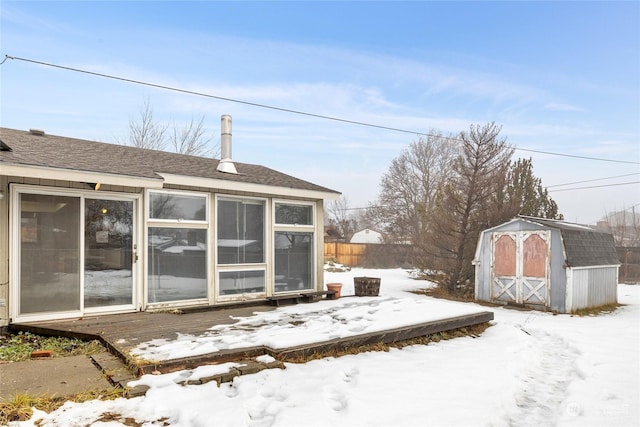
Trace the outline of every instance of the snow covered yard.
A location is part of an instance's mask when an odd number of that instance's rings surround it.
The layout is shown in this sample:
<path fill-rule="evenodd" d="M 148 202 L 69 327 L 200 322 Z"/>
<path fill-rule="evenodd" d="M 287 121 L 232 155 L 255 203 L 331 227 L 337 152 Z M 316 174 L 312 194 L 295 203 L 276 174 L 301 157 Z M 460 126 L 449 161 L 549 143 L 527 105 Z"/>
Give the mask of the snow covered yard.
<path fill-rule="evenodd" d="M 624 306 L 612 313 L 590 318 L 441 301 L 406 291 L 426 286 L 424 282 L 412 280 L 404 270 L 355 270 L 345 273 L 326 273 L 325 282 L 343 282 L 342 295 L 353 294 L 353 276 L 382 277 L 380 297 L 372 307 L 381 307 L 396 301 L 404 307 L 432 307 L 439 311 L 444 305 L 452 310 L 492 310 L 495 314 L 495 323 L 478 338 L 467 337 L 382 352 L 372 352 L 337 358 L 327 358 L 302 364 L 286 363 L 286 370 L 272 369 L 240 377 L 219 387 L 214 383 L 190 386 L 178 385 L 180 381 L 211 375 L 213 370 L 227 369 L 231 364 L 140 378 L 137 382 L 151 386 L 145 397 L 67 404 L 51 414 L 35 413 L 31 420 L 17 425 L 68 426 L 79 425 L 112 426 L 126 425 L 227 426 L 362 426 L 489 425 L 640 426 L 640 286 L 618 285 L 618 301 Z M 271 327 L 247 336 L 252 341 L 291 345 L 291 338 Z M 182 344 L 196 351 L 204 346 L 239 345 L 222 341 L 199 342 L 188 336 Z M 325 327 L 331 323 L 327 319 L 318 329 L 308 328 L 303 336 L 325 336 L 342 331 Z M 346 319 L 362 322 L 368 312 L 354 320 L 350 304 L 355 298 L 338 299 Z M 153 343 L 140 351 L 174 352 L 173 343 Z M 383 316 L 402 318 L 404 312 L 391 310 Z M 298 307 L 300 317 L 315 304 Z M 372 328 L 373 320 L 359 325 Z M 294 309 L 287 306 L 272 313 Z"/>

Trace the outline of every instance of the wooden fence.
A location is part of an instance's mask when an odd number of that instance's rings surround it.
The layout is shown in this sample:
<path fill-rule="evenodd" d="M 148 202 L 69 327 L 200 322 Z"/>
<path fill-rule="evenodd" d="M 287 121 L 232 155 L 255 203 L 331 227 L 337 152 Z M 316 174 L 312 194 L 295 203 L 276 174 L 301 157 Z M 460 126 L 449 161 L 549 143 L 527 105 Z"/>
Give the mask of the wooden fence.
<path fill-rule="evenodd" d="M 324 255 L 325 259 L 329 258 L 333 258 L 337 263 L 350 266 L 358 266 L 362 263 L 367 246 L 367 244 L 346 243 L 332 242 L 330 243 L 324 243 Z"/>
<path fill-rule="evenodd" d="M 411 245 L 388 244 L 368 244 L 346 243 L 332 242 L 324 244 L 324 255 L 325 259 L 333 258 L 337 263 L 354 267 L 387 268 L 392 268 L 410 265 L 412 256 L 412 249 Z"/>

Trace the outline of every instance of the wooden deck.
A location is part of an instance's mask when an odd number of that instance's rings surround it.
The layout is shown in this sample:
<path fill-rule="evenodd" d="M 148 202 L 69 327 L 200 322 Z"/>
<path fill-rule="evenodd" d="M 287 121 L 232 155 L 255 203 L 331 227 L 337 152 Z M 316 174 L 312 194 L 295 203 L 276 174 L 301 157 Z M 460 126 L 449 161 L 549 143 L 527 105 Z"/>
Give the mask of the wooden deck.
<path fill-rule="evenodd" d="M 80 319 L 14 324 L 9 327 L 15 331 L 23 331 L 43 335 L 54 335 L 72 337 L 88 340 L 96 339 L 102 342 L 107 348 L 140 374 L 148 373 L 156 370 L 167 372 L 183 369 L 190 369 L 201 365 L 242 360 L 265 354 L 269 354 L 279 360 L 285 361 L 292 358 L 303 357 L 318 352 L 346 349 L 363 345 L 379 343 L 390 343 L 480 324 L 493 320 L 493 313 L 486 311 L 377 332 L 285 349 L 272 349 L 264 346 L 250 347 L 234 350 L 226 350 L 204 355 L 164 361 L 155 363 L 138 360 L 131 356 L 130 351 L 139 344 L 156 339 L 175 340 L 178 334 L 202 335 L 213 326 L 221 324 L 234 324 L 236 317 L 248 317 L 257 312 L 271 311 L 277 308 L 269 305 L 253 305 L 195 311 L 155 312 L 143 312 L 85 317 Z"/>

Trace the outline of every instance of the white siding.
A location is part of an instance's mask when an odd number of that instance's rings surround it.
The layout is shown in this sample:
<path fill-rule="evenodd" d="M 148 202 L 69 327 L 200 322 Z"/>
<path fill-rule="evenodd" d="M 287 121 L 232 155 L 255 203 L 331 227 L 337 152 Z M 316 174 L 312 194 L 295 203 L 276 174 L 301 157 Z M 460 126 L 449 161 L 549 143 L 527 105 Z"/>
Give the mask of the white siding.
<path fill-rule="evenodd" d="M 572 269 L 570 275 L 568 291 L 571 295 L 568 295 L 566 311 L 571 312 L 585 308 L 596 307 L 617 302 L 617 288 L 618 266 L 605 266 L 603 267 L 594 267 L 578 269 Z"/>

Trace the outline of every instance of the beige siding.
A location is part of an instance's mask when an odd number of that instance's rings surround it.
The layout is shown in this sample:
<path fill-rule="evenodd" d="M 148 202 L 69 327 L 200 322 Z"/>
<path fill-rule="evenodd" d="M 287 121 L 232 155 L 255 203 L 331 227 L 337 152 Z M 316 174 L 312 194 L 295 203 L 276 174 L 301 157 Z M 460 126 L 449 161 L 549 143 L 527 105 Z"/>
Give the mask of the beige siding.
<path fill-rule="evenodd" d="M 8 233 L 9 229 L 9 216 L 8 203 L 9 197 L 8 184 L 8 180 L 6 176 L 0 176 L 0 328 L 8 325 L 9 321 L 9 249 L 8 245 L 9 237 Z"/>

